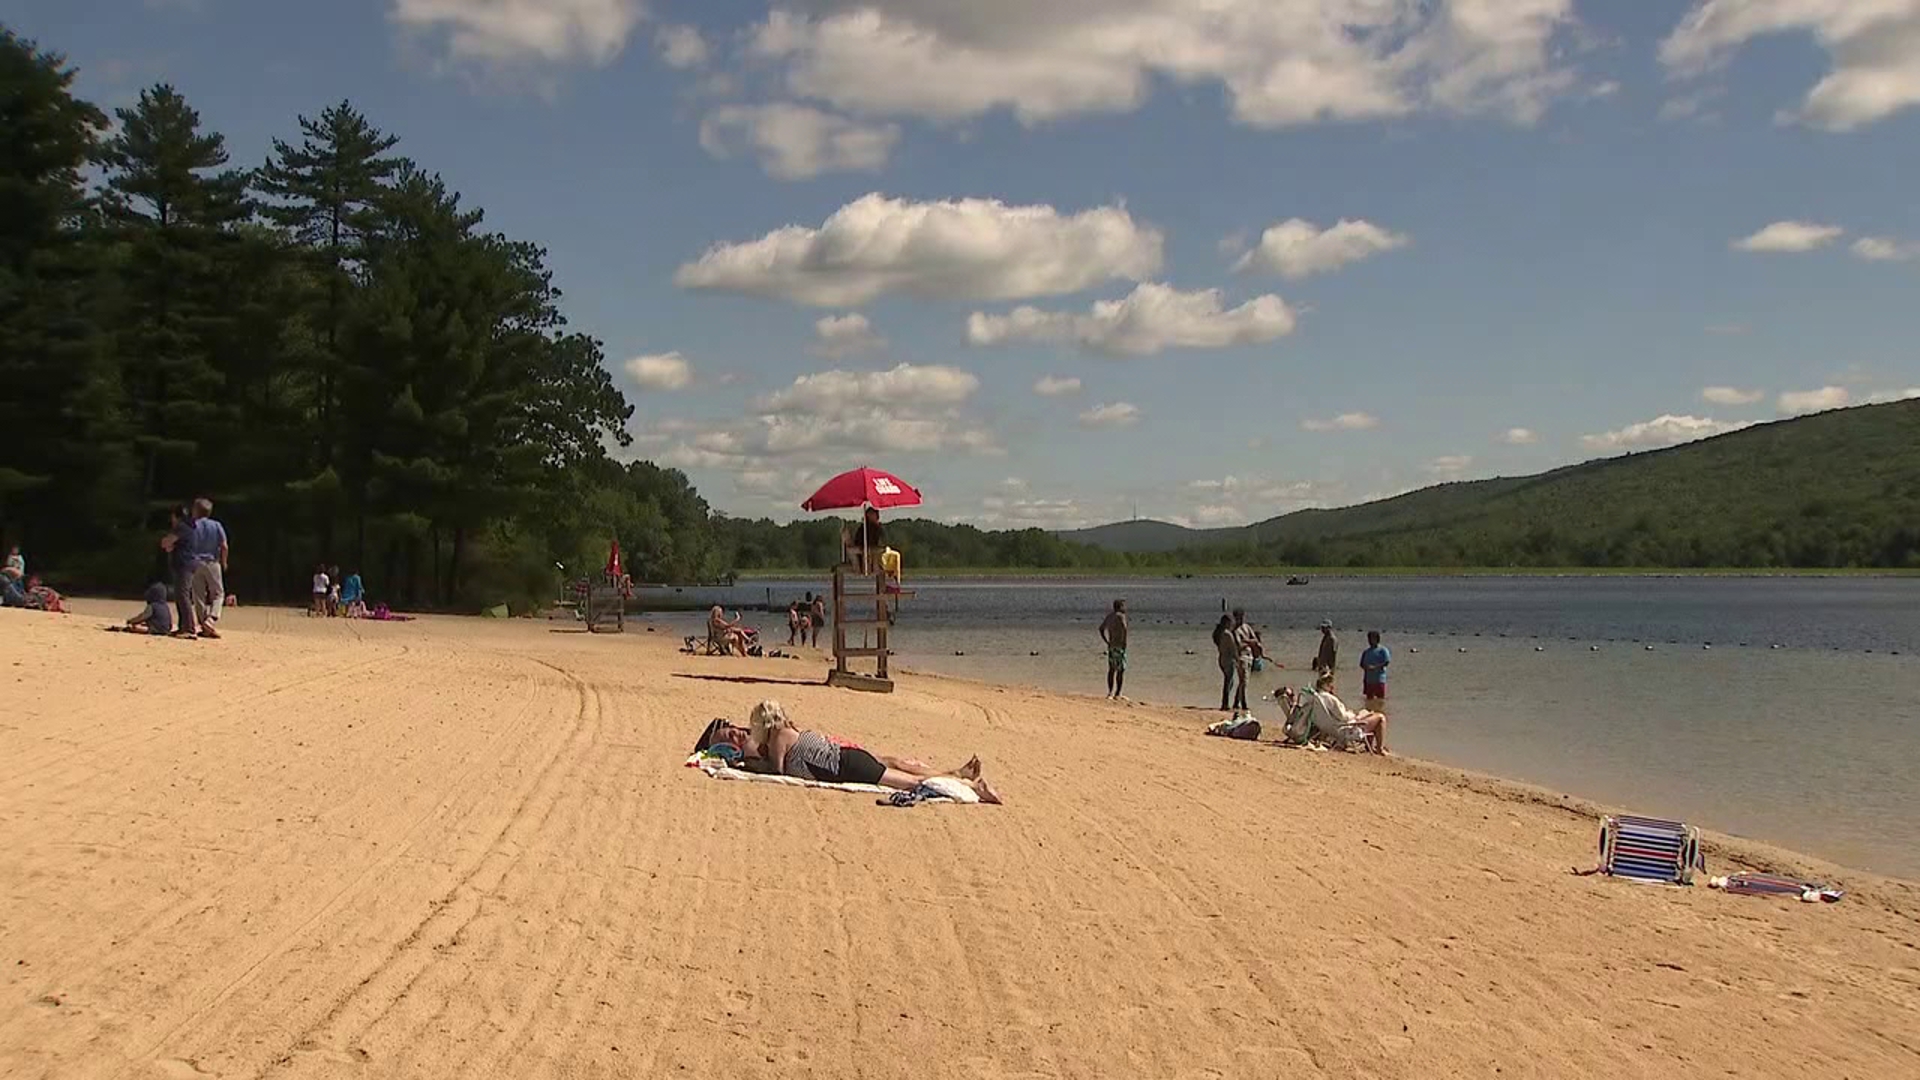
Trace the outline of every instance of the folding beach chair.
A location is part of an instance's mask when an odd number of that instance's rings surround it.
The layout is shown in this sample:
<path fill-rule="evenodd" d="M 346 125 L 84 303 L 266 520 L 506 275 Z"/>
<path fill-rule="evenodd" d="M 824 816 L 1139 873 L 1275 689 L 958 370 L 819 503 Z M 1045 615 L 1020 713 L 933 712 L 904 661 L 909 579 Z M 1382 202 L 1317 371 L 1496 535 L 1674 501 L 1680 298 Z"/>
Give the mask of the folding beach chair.
<path fill-rule="evenodd" d="M 1695 871 L 1705 869 L 1698 829 L 1677 821 L 1622 815 L 1603 817 L 1599 837 L 1600 859 L 1597 872 L 1640 882 L 1681 886 L 1691 886 Z"/>

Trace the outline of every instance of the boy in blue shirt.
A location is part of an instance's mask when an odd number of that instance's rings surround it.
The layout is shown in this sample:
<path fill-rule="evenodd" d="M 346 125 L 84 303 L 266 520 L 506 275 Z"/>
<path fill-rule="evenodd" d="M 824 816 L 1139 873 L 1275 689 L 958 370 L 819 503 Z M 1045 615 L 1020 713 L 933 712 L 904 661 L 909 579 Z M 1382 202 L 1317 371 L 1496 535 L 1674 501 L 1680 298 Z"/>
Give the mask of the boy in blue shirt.
<path fill-rule="evenodd" d="M 1391 659 L 1389 650 L 1381 644 L 1381 634 L 1377 631 L 1369 631 L 1367 635 L 1368 647 L 1361 655 L 1360 664 L 1363 674 L 1363 696 L 1365 700 L 1364 708 L 1371 711 L 1385 712 L 1387 671 Z"/>

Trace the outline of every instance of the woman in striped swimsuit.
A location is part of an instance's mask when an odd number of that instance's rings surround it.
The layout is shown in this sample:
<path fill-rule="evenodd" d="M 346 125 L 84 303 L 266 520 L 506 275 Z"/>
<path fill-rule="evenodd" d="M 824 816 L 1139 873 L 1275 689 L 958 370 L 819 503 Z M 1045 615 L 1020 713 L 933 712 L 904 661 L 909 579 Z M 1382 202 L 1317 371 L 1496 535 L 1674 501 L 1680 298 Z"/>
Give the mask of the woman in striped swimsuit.
<path fill-rule="evenodd" d="M 829 783 L 853 783 L 872 784 L 899 790 L 911 790 L 931 776 L 950 776 L 967 782 L 985 803 L 1001 803 L 1001 798 L 982 776 L 982 765 L 977 755 L 955 770 L 937 772 L 919 762 L 908 759 L 876 755 L 860 747 L 840 744 L 820 733 L 795 728 L 777 701 L 762 701 L 751 713 L 750 726 L 739 741 L 747 757 L 760 759 L 768 770 L 801 779 Z"/>

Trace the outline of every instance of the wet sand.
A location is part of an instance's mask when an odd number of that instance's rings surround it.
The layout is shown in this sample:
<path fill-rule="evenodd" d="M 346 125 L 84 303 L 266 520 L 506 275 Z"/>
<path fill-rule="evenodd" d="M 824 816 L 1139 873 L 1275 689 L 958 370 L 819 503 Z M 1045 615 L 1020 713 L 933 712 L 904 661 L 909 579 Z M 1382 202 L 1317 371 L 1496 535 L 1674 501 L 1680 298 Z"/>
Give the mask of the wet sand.
<path fill-rule="evenodd" d="M 1643 887 L 1566 873 L 1592 859 L 1595 808 L 1546 792 L 1433 766 L 1203 739 L 1203 715 L 913 675 L 888 697 L 824 689 L 821 662 L 680 657 L 671 633 L 591 637 L 542 622 L 429 619 L 403 624 L 328 622 L 270 608 L 232 611 L 224 641 L 187 643 L 99 632 L 134 605 L 86 604 L 72 617 L 1 611 L 0 748 L 0 1074 L 9 1077 L 692 1077 L 1713 1076 L 1763 1063 L 1767 1073 L 1869 1078 L 1920 1075 L 1920 887 L 1722 838 L 1713 845 L 1712 873 L 1743 864 L 1811 871 L 1851 890 L 1836 906 Z M 978 752 L 1009 806 L 878 808 L 869 796 L 713 781 L 680 766 L 702 724 L 773 695 L 801 722 L 891 752 L 956 763 Z"/>

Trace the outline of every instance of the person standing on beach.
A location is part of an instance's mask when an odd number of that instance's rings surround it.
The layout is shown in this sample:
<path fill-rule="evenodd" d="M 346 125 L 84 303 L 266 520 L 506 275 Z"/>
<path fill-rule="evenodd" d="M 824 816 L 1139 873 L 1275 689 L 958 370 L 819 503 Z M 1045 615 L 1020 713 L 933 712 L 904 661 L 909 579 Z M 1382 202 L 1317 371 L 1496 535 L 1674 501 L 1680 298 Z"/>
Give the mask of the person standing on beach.
<path fill-rule="evenodd" d="M 818 638 L 822 625 L 826 619 L 824 596 L 814 596 L 811 603 L 811 621 L 812 645 L 818 648 Z"/>
<path fill-rule="evenodd" d="M 1231 616 L 1223 613 L 1212 633 L 1212 640 L 1216 647 L 1219 665 L 1223 678 L 1221 711 L 1231 711 L 1232 701 L 1232 692 L 1237 652 L 1237 645 L 1233 636 L 1233 625 Z"/>
<path fill-rule="evenodd" d="M 202 496 L 193 502 L 193 550 L 195 562 L 191 589 L 194 612 L 201 637 L 218 639 L 217 625 L 225 600 L 224 574 L 228 564 L 229 552 L 228 538 L 222 524 L 212 517 L 213 503 Z"/>
<path fill-rule="evenodd" d="M 1099 627 L 1099 634 L 1106 646 L 1108 659 L 1107 686 L 1108 697 L 1114 700 L 1123 700 L 1123 687 L 1126 670 L 1126 657 L 1129 627 L 1125 599 L 1116 599 L 1111 610 Z"/>
<path fill-rule="evenodd" d="M 171 509 L 169 533 L 161 539 L 161 547 L 167 553 L 168 569 L 172 580 L 177 618 L 173 633 L 178 637 L 189 638 L 197 636 L 198 625 L 194 617 L 192 601 L 193 574 L 196 564 L 193 547 L 193 529 L 192 512 L 189 506 L 182 505 Z"/>
<path fill-rule="evenodd" d="M 1329 620 L 1323 619 L 1319 625 L 1321 640 L 1313 666 L 1315 671 L 1321 673 L 1329 673 L 1334 670 L 1337 659 L 1337 642 L 1335 637 L 1333 623 Z"/>
<path fill-rule="evenodd" d="M 1369 711 L 1384 713 L 1387 694 L 1387 669 L 1391 661 L 1390 651 L 1381 644 L 1381 634 L 1377 631 L 1369 631 L 1367 635 L 1368 648 L 1361 653 L 1360 664 L 1363 674 L 1363 686 L 1364 708 Z"/>

